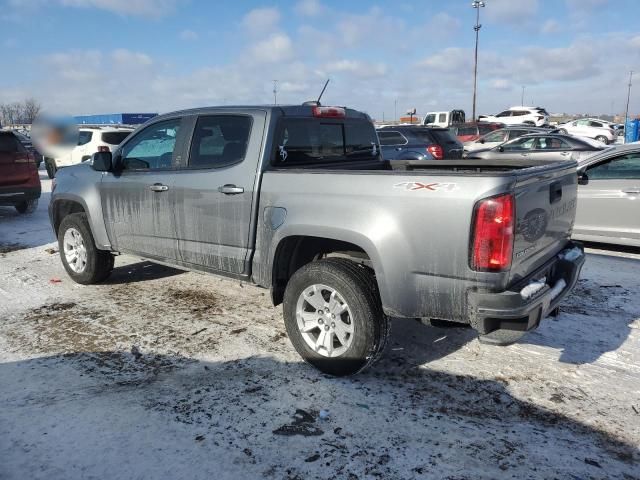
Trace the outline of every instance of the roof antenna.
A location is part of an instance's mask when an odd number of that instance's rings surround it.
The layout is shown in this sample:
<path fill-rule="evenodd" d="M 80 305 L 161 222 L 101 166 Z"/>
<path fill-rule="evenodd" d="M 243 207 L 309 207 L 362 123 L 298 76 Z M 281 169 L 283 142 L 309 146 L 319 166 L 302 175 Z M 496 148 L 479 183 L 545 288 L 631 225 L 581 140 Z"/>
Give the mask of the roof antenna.
<path fill-rule="evenodd" d="M 327 79 L 321 92 L 316 102 L 319 107 L 321 105 L 320 100 L 325 91 L 328 84 L 330 80 L 331 79 Z"/>

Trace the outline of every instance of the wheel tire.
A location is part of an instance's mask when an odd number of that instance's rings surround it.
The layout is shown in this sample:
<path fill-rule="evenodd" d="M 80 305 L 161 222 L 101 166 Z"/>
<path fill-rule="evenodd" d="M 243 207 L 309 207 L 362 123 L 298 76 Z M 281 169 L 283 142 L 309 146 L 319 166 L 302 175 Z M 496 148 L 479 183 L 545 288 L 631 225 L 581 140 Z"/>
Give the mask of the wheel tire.
<path fill-rule="evenodd" d="M 291 343 L 304 360 L 323 372 L 331 375 L 340 376 L 352 375 L 363 370 L 376 361 L 384 351 L 390 330 L 390 323 L 383 311 L 375 278 L 368 268 L 347 259 L 335 258 L 328 258 L 309 263 L 296 271 L 287 284 L 284 296 L 283 309 L 285 326 Z M 307 288 L 318 283 L 334 289 L 344 300 L 350 311 L 350 320 L 353 326 L 353 337 L 347 349 L 340 356 L 330 357 L 321 355 L 307 344 L 298 326 L 296 310 L 299 298 Z"/>
<path fill-rule="evenodd" d="M 558 133 L 563 134 L 567 134 L 567 130 L 565 129 L 560 129 L 559 128 Z"/>
<path fill-rule="evenodd" d="M 601 142 L 608 146 L 609 143 L 607 137 L 603 136 L 598 136 L 594 139 Z"/>
<path fill-rule="evenodd" d="M 49 179 L 53 179 L 57 170 L 57 168 L 53 160 L 46 157 L 45 162 L 45 166 Z"/>
<path fill-rule="evenodd" d="M 518 331 L 499 329 L 500 330 L 495 330 L 487 334 L 481 335 L 480 334 L 478 338 L 481 343 L 489 345 L 502 346 L 506 346 L 515 343 L 523 337 L 527 332 L 525 331 Z"/>
<path fill-rule="evenodd" d="M 58 238 L 60 257 L 64 267 L 71 279 L 80 284 L 92 284 L 100 282 L 107 278 L 113 269 L 114 263 L 114 257 L 110 252 L 97 249 L 88 222 L 87 217 L 85 213 L 72 213 L 63 218 L 58 230 Z M 75 272 L 68 262 L 65 252 L 64 239 L 66 232 L 71 228 L 75 229 L 81 235 L 86 253 L 86 264 L 84 268 L 81 272 Z"/>
<path fill-rule="evenodd" d="M 36 211 L 38 204 L 38 199 L 31 199 L 16 205 L 15 206 L 16 210 L 21 214 L 31 214 Z"/>

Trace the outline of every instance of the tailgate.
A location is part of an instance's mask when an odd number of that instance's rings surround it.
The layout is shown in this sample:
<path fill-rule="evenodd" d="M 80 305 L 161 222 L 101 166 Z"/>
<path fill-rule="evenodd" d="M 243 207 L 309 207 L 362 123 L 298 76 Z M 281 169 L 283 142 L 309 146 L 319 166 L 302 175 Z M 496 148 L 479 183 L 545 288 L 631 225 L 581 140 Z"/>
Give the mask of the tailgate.
<path fill-rule="evenodd" d="M 510 276 L 511 283 L 525 277 L 561 250 L 570 238 L 575 216 L 577 197 L 577 179 L 576 164 L 572 162 L 560 162 L 541 168 L 538 173 L 525 170 L 518 173 L 515 189 L 516 219 L 516 228 L 513 253 L 513 261 Z"/>

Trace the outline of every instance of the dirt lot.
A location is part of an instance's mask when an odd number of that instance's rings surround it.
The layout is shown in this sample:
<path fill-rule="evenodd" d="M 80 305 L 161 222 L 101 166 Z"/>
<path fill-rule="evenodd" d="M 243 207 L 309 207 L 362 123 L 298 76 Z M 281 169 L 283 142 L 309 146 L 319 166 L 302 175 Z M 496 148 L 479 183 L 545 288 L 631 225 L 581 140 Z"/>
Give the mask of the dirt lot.
<path fill-rule="evenodd" d="M 271 307 L 267 291 L 240 283 L 161 267 L 130 257 L 118 257 L 113 275 L 101 286 L 76 286 L 65 274 L 46 218 L 47 193 L 34 217 L 18 217 L 12 209 L 0 209 L 0 479 L 145 478 L 239 479 L 492 478 L 640 478 L 640 253 L 590 249 L 583 277 L 557 319 L 547 319 L 540 329 L 511 347 L 480 346 L 471 330 L 425 327 L 413 321 L 394 321 L 392 339 L 383 359 L 365 374 L 345 379 L 328 378 L 301 362 L 285 336 L 280 309 Z"/>

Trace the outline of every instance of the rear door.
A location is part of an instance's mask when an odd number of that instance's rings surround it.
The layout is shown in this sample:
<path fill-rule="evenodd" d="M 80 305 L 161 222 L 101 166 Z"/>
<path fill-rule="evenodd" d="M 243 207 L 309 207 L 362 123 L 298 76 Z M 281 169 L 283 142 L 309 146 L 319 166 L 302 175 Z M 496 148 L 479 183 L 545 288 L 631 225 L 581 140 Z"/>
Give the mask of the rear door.
<path fill-rule="evenodd" d="M 0 132 L 0 186 L 15 186 L 25 183 L 30 177 L 28 152 L 15 136 L 10 132 Z"/>
<path fill-rule="evenodd" d="M 382 155 L 385 160 L 392 160 L 400 158 L 403 158 L 403 154 L 408 150 L 408 139 L 398 131 L 384 129 L 382 130 L 377 130 L 377 134 L 379 139 Z"/>
<path fill-rule="evenodd" d="M 549 137 L 538 137 L 531 151 L 522 154 L 524 157 L 539 160 L 547 160 L 552 161 L 573 159 L 573 147 L 566 141 L 560 138 L 551 136 Z"/>
<path fill-rule="evenodd" d="M 172 187 L 175 195 L 175 213 L 179 248 L 182 261 L 195 267 L 239 275 L 247 272 L 252 248 L 251 229 L 257 170 L 263 147 L 262 143 L 266 120 L 266 111 L 257 111 L 247 114 L 225 113 L 199 116 L 193 119 L 195 123 L 188 156 L 176 173 Z"/>
<path fill-rule="evenodd" d="M 587 167 L 586 172 L 587 184 L 578 186 L 578 206 L 575 229 L 576 233 L 603 237 L 603 241 L 607 241 L 606 237 L 628 238 L 640 241 L 640 153 L 631 153 L 603 160 Z"/>
<path fill-rule="evenodd" d="M 103 213 L 108 235 L 114 249 L 135 253 L 145 257 L 171 261 L 180 261 L 178 250 L 176 225 L 174 212 L 175 194 L 172 189 L 176 166 L 184 155 L 184 149 L 186 133 L 183 127 L 183 119 L 178 117 L 153 123 L 142 130 L 125 142 L 116 154 L 114 160 L 116 167 L 114 172 L 105 173 L 100 185 Z"/>

